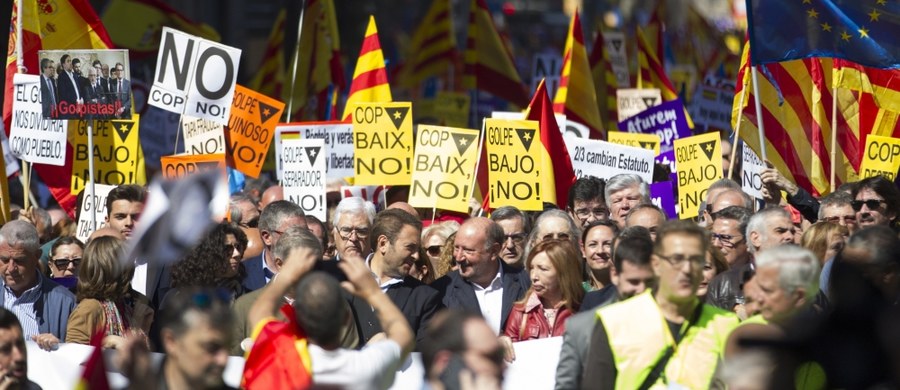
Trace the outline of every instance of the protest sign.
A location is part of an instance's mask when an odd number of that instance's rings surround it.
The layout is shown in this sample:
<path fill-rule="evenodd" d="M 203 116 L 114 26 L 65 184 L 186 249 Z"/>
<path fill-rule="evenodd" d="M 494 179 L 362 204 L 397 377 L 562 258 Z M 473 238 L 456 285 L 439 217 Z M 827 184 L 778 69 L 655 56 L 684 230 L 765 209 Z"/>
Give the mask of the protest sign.
<path fill-rule="evenodd" d="M 711 85 L 706 83 L 700 85 L 694 94 L 693 100 L 689 106 L 689 112 L 696 126 L 701 126 L 706 129 L 731 130 L 732 110 L 735 98 L 735 90 L 733 82 L 729 84 L 720 83 L 722 86 Z"/>
<path fill-rule="evenodd" d="M 624 145 L 633 147 L 646 149 L 654 151 L 654 155 L 658 155 L 660 152 L 660 136 L 653 134 L 633 133 L 617 131 L 610 131 L 608 134 L 608 142 L 616 144 Z"/>
<path fill-rule="evenodd" d="M 649 185 L 651 202 L 665 212 L 668 218 L 677 218 L 677 212 L 674 198 L 673 183 L 670 181 L 664 181 L 662 182 L 653 183 Z"/>
<path fill-rule="evenodd" d="M 532 66 L 532 76 L 531 80 L 530 91 L 535 91 L 541 80 L 545 80 L 548 94 L 552 99 L 555 95 L 559 87 L 562 67 L 562 58 L 559 54 L 553 53 L 539 53 L 534 55 Z"/>
<path fill-rule="evenodd" d="M 441 119 L 437 116 L 436 107 L 436 102 L 434 98 L 422 98 L 415 101 L 416 110 L 414 110 L 413 122 L 419 124 L 441 124 Z"/>
<path fill-rule="evenodd" d="M 655 154 L 652 150 L 628 146 L 597 140 L 578 138 L 567 135 L 565 142 L 571 158 L 576 177 L 593 176 L 603 179 L 608 179 L 618 174 L 636 174 L 648 183 L 652 182 L 654 165 L 654 158 Z"/>
<path fill-rule="evenodd" d="M 881 175 L 893 182 L 900 166 L 900 139 L 889 137 L 873 135 L 867 135 L 865 150 L 860 168 L 860 179 Z"/>
<path fill-rule="evenodd" d="M 762 171 L 766 168 L 765 164 L 751 148 L 745 144 L 743 148 L 743 156 L 741 179 L 742 177 L 742 190 L 749 195 L 759 199 L 763 199 L 761 192 L 762 187 L 761 176 Z"/>
<path fill-rule="evenodd" d="M 485 119 L 487 161 L 480 162 L 488 164 L 488 174 L 490 197 L 490 203 L 513 206 L 523 210 L 543 210 L 540 169 L 543 165 L 543 154 L 538 121 L 493 119 Z"/>
<path fill-rule="evenodd" d="M 662 152 L 672 150 L 674 140 L 690 136 L 691 131 L 684 113 L 684 109 L 680 101 L 677 99 L 656 105 L 638 113 L 618 123 L 619 130 L 635 133 L 654 134 L 659 135 L 660 143 L 660 149 Z"/>
<path fill-rule="evenodd" d="M 712 132 L 699 135 L 675 140 L 675 152 L 678 181 L 678 205 L 681 219 L 690 218 L 698 215 L 700 203 L 705 200 L 708 187 L 722 177 L 722 165 L 720 136 L 718 132 Z"/>
<path fill-rule="evenodd" d="M 204 154 L 198 155 L 182 154 L 161 157 L 162 176 L 166 179 L 178 179 L 193 174 L 217 169 L 221 170 L 223 175 L 225 174 L 226 164 L 225 154 Z"/>
<path fill-rule="evenodd" d="M 131 81 L 127 50 L 42 50 L 38 52 L 41 75 L 35 80 L 40 84 L 41 102 L 41 112 L 44 118 L 61 119 L 96 119 L 100 120 L 123 119 L 130 119 L 132 115 Z M 109 68 L 109 77 L 104 77 L 101 69 L 105 66 Z M 55 75 L 56 83 L 49 82 Z M 57 75 L 57 68 L 61 69 Z"/>
<path fill-rule="evenodd" d="M 586 126 L 580 123 L 571 120 L 565 119 L 565 126 L 562 132 L 564 136 L 569 135 L 582 138 L 589 138 L 590 133 L 590 129 Z"/>
<path fill-rule="evenodd" d="M 616 90 L 618 119 L 622 121 L 662 102 L 661 93 L 660 89 L 636 89 L 620 88 Z"/>
<path fill-rule="evenodd" d="M 410 102 L 395 102 L 391 103 L 360 103 L 351 109 L 354 139 L 354 166 L 357 185 L 408 185 L 411 178 L 411 161 L 413 157 L 412 106 Z"/>
<path fill-rule="evenodd" d="M 353 177 L 355 173 L 353 167 L 354 158 L 353 127 L 352 123 L 333 121 L 331 122 L 304 122 L 281 124 L 276 127 L 275 138 L 276 146 L 289 139 L 322 139 L 325 144 L 324 154 L 326 167 L 326 177 L 333 178 Z M 276 166 L 279 180 L 281 179 L 281 170 L 280 147 L 276 147 Z"/>
<path fill-rule="evenodd" d="M 157 58 L 157 65 L 153 84 L 149 96 L 148 104 L 176 113 L 212 120 L 223 125 L 228 124 L 234 95 L 241 50 L 204 39 L 167 27 L 163 27 Z"/>
<path fill-rule="evenodd" d="M 95 183 L 112 185 L 125 184 L 144 184 L 145 178 L 142 153 L 140 149 L 139 136 L 139 114 L 134 114 L 130 120 L 94 121 L 93 132 L 94 151 L 88 151 L 87 132 L 87 121 L 72 121 L 76 131 L 70 132 L 69 141 L 73 147 L 73 167 L 71 185 L 71 193 L 79 193 L 90 179 L 89 165 L 88 160 L 93 159 Z"/>
<path fill-rule="evenodd" d="M 10 130 L 9 146 L 14 155 L 27 162 L 61 166 L 65 165 L 67 132 L 67 121 L 47 119 L 42 116 L 42 110 L 40 76 L 21 74 L 14 74 L 13 108 Z"/>
<path fill-rule="evenodd" d="M 604 31 L 603 36 L 610 62 L 612 70 L 615 75 L 618 88 L 626 88 L 630 86 L 630 78 L 628 64 L 628 57 L 626 51 L 626 45 L 625 34 L 620 31 Z"/>
<path fill-rule="evenodd" d="M 109 192 L 117 186 L 98 184 L 94 184 L 94 192 L 93 197 L 88 196 L 89 188 L 85 188 L 80 207 L 79 218 L 76 231 L 77 238 L 83 242 L 86 242 L 90 235 L 95 231 L 105 225 L 105 221 L 108 214 L 106 207 L 106 202 Z M 93 223 L 92 216 L 95 218 L 96 225 Z"/>
<path fill-rule="evenodd" d="M 284 199 L 296 204 L 302 208 L 305 214 L 314 216 L 322 221 L 326 221 L 325 177 L 326 173 L 325 162 L 325 142 L 321 139 L 292 139 L 281 142 L 281 156 L 283 164 L 282 183 L 284 190 Z"/>
<path fill-rule="evenodd" d="M 283 103 L 237 84 L 234 93 L 233 105 L 226 134 L 229 151 L 234 163 L 234 168 L 253 178 L 258 177 L 273 138 L 276 126 L 280 119 L 284 107 Z"/>
<path fill-rule="evenodd" d="M 185 145 L 185 152 L 189 154 L 221 154 L 225 153 L 224 126 L 211 120 L 200 118 L 196 118 L 185 116 L 182 123 L 182 129 Z"/>
<path fill-rule="evenodd" d="M 468 203 L 472 194 L 474 177 L 479 156 L 479 131 L 471 129 L 419 125 L 416 140 L 414 162 L 410 192 L 408 202 L 415 207 L 444 209 L 466 213 L 469 208 Z"/>
<path fill-rule="evenodd" d="M 445 126 L 456 127 L 462 127 L 467 126 L 469 122 L 470 104 L 470 98 L 468 94 L 442 91 L 437 93 L 434 102 L 434 109 L 436 116 Z"/>

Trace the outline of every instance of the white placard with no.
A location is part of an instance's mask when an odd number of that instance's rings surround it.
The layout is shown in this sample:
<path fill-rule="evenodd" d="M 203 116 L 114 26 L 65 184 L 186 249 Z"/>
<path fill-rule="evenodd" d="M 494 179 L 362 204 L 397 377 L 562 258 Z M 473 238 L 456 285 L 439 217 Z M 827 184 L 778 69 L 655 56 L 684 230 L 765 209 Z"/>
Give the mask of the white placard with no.
<path fill-rule="evenodd" d="M 211 154 L 221 154 L 225 153 L 224 125 L 207 119 L 184 116 L 182 123 L 182 130 L 185 142 L 185 152 L 192 155 Z"/>
<path fill-rule="evenodd" d="M 762 187 L 761 176 L 762 171 L 766 168 L 765 164 L 749 146 L 744 143 L 742 158 L 743 156 L 741 179 L 743 191 L 752 197 L 763 199 L 761 191 Z"/>
<path fill-rule="evenodd" d="M 67 121 L 46 119 L 42 115 L 40 76 L 23 74 L 14 74 L 13 99 L 13 109 L 10 127 L 9 147 L 13 154 L 24 161 L 59 166 L 65 166 L 67 137 Z"/>
<path fill-rule="evenodd" d="M 320 139 L 294 139 L 282 141 L 280 149 L 283 164 L 282 183 L 284 190 L 284 198 L 300 206 L 306 215 L 313 215 L 322 221 L 326 221 L 325 182 L 326 173 L 324 153 L 325 149 L 324 141 Z"/>

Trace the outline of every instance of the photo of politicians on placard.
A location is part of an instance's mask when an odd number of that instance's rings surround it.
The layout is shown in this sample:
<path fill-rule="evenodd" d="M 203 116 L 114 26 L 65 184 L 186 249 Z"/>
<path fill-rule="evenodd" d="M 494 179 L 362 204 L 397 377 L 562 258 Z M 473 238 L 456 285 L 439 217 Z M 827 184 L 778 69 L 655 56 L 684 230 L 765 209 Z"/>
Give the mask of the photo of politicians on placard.
<path fill-rule="evenodd" d="M 132 110 L 131 85 L 127 50 L 41 50 L 39 57 L 42 111 L 45 118 L 58 119 L 96 119 L 100 120 L 119 119 L 130 119 Z"/>

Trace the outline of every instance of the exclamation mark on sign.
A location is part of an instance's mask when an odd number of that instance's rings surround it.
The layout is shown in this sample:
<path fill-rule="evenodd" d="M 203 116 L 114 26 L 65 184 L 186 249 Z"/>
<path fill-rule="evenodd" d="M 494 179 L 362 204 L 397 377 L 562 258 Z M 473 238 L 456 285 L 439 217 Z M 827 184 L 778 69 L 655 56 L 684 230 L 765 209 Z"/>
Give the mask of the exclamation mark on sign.
<path fill-rule="evenodd" d="M 265 158 L 265 154 L 259 152 L 256 164 L 257 167 L 260 167 L 263 162 Z"/>
<path fill-rule="evenodd" d="M 411 158 L 406 158 L 406 172 L 407 174 L 411 174 L 410 167 L 411 169 Z"/>
<path fill-rule="evenodd" d="M 463 190 L 460 198 L 465 201 L 466 200 L 468 199 L 469 195 L 468 185 L 463 186 Z"/>
<path fill-rule="evenodd" d="M 324 195 L 320 195 L 319 198 L 319 204 L 318 204 L 320 209 L 324 209 L 325 205 Z"/>
<path fill-rule="evenodd" d="M 219 135 L 218 138 L 218 142 L 216 146 L 216 149 L 212 152 L 215 153 L 219 153 L 219 149 L 220 150 L 224 151 L 225 147 L 224 135 Z"/>
<path fill-rule="evenodd" d="M 539 200 L 541 199 L 540 183 L 535 183 L 535 189 L 536 199 Z"/>

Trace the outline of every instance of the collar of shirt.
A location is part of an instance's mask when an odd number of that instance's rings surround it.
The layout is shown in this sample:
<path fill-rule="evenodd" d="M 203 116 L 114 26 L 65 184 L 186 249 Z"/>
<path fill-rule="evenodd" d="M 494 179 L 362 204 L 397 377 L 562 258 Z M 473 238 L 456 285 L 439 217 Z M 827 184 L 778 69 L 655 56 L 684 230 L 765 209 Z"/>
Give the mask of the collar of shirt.
<path fill-rule="evenodd" d="M 263 248 L 261 256 L 262 256 L 262 267 L 264 271 L 267 270 L 273 275 L 278 274 L 274 270 L 269 267 L 267 262 L 266 259 L 267 253 L 266 248 Z M 270 282 L 271 278 L 266 278 L 269 279 Z"/>
<path fill-rule="evenodd" d="M 369 268 L 370 272 L 380 287 L 383 292 L 386 292 L 389 287 L 395 284 L 402 283 L 403 279 L 394 278 L 390 278 L 384 281 L 383 281 L 373 272 L 371 272 L 371 261 L 374 257 L 374 253 L 370 253 L 367 257 L 365 262 L 367 267 Z"/>
<path fill-rule="evenodd" d="M 483 287 L 476 283 L 471 283 L 476 291 L 492 292 L 502 288 L 502 282 L 503 268 L 504 267 L 500 266 L 497 273 L 496 273 L 495 277 L 487 287 Z"/>
<path fill-rule="evenodd" d="M 18 303 L 36 302 L 41 295 L 42 279 L 41 275 L 38 273 L 37 277 L 37 281 L 36 285 L 23 292 L 22 295 L 17 297 L 14 291 L 4 282 L 3 285 L 6 294 L 6 298 L 11 299 Z"/>

